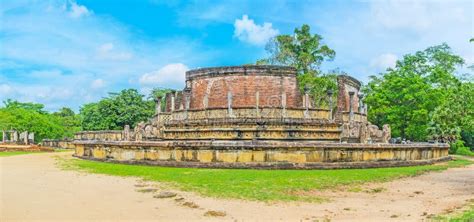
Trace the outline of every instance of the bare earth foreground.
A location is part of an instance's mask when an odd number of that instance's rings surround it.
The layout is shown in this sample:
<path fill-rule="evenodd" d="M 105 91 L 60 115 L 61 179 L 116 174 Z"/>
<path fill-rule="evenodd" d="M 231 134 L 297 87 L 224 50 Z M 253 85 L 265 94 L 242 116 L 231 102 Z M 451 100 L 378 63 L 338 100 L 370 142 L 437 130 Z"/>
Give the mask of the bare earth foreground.
<path fill-rule="evenodd" d="M 202 197 L 195 194 L 176 191 L 182 200 L 178 201 L 174 198 L 160 199 L 153 198 L 153 194 L 137 192 L 138 187 L 144 185 L 151 187 L 158 185 L 136 179 L 82 173 L 61 170 L 55 164 L 54 156 L 71 156 L 70 152 L 60 153 L 34 154 L 0 158 L 0 221 L 36 220 L 47 221 L 95 220 L 124 221 L 150 220 L 167 221 L 201 221 L 206 220 L 225 221 L 310 221 L 328 218 L 332 221 L 421 221 L 431 214 L 439 214 L 465 205 L 468 200 L 474 198 L 474 164 L 464 168 L 455 168 L 440 172 L 429 173 L 421 176 L 402 179 L 387 183 L 368 185 L 384 188 L 382 192 L 376 193 L 354 192 L 334 192 L 330 191 L 313 194 L 329 197 L 332 201 L 323 203 L 266 203 L 237 200 L 226 200 Z M 225 211 L 227 215 L 223 217 L 203 216 L 208 210 Z M 193 202 L 198 206 L 184 206 L 182 202 Z"/>

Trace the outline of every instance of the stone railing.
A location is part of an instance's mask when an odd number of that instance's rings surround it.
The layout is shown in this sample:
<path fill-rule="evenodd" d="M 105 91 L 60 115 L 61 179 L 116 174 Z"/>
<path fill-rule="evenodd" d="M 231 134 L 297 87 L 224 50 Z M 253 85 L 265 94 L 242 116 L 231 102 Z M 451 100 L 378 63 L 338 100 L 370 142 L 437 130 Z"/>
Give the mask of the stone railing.
<path fill-rule="evenodd" d="M 77 140 L 89 140 L 108 141 L 120 141 L 124 139 L 123 131 L 119 130 L 105 130 L 103 131 L 82 131 L 75 134 L 74 139 Z"/>
<path fill-rule="evenodd" d="M 75 147 L 73 143 L 72 144 L 73 140 L 67 139 L 62 140 L 56 139 L 44 139 L 43 141 L 42 139 L 41 145 L 45 147 L 49 147 L 67 149 L 74 149 Z"/>

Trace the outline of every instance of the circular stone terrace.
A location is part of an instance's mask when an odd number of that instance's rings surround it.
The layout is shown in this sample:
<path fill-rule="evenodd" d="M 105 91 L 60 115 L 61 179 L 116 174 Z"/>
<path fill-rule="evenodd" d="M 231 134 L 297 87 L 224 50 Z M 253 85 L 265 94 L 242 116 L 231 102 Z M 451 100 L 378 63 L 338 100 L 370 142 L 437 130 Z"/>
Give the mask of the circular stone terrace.
<path fill-rule="evenodd" d="M 127 126 L 121 131 L 87 131 L 77 133 L 73 142 L 77 157 L 102 161 L 183 167 L 292 169 L 358 168 L 402 166 L 428 164 L 449 159 L 448 154 L 448 144 L 415 143 L 407 144 L 390 144 L 390 127 L 385 124 L 382 130 L 367 121 L 367 107 L 363 102 L 363 96 L 360 92 L 360 82 L 350 76 L 338 76 L 337 82 L 338 86 L 337 93 L 329 90 L 325 98 L 313 98 L 308 91 L 300 91 L 294 68 L 278 66 L 257 66 L 253 65 L 196 69 L 186 72 L 186 86 L 183 90 L 170 92 L 165 97 L 156 98 L 157 107 L 155 116 L 146 122 L 140 123 L 133 129 Z M 165 105 L 162 110 L 162 100 Z"/>

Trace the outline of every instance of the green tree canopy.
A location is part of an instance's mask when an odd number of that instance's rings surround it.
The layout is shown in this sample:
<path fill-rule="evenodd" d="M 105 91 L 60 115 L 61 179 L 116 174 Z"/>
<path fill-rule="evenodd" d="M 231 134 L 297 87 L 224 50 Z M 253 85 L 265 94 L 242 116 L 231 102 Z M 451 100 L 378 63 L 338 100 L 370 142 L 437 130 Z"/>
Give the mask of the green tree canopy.
<path fill-rule="evenodd" d="M 142 95 L 135 89 L 125 89 L 118 93 L 109 93 L 109 97 L 103 99 L 96 103 L 85 104 L 80 110 L 80 114 L 82 122 L 82 128 L 85 130 L 117 130 L 122 129 L 126 125 L 133 127 L 138 123 L 142 121 L 145 121 L 154 114 L 154 102 L 149 100 L 145 100 L 143 95 Z"/>
<path fill-rule="evenodd" d="M 390 68 L 385 72 L 377 76 L 372 76 L 370 81 L 365 89 L 367 96 L 365 100 L 369 107 L 369 120 L 379 126 L 385 123 L 389 123 L 392 128 L 392 135 L 395 137 L 402 137 L 413 140 L 419 141 L 427 139 L 429 134 L 428 130 L 431 117 L 436 109 L 444 104 L 453 90 L 459 86 L 460 81 L 455 75 L 456 68 L 464 63 L 462 58 L 452 53 L 450 47 L 446 44 L 430 47 L 423 51 L 419 51 L 414 54 L 405 55 L 401 60 L 397 61 L 395 68 Z"/>
<path fill-rule="evenodd" d="M 68 108 L 64 108 L 59 112 L 63 113 L 66 109 L 69 116 L 53 114 L 43 110 L 44 105 L 35 103 L 24 103 L 8 99 L 10 100 L 4 101 L 5 107 L 0 108 L 0 129 L 5 130 L 14 129 L 20 132 L 24 131 L 33 132 L 35 133 L 35 142 L 39 142 L 43 139 L 61 139 L 65 137 L 71 137 L 76 132 L 80 130 L 80 124 L 78 120 L 73 121 L 69 119 L 75 116 L 74 112 Z"/>
<path fill-rule="evenodd" d="M 335 56 L 335 51 L 331 49 L 326 45 L 322 43 L 322 37 L 317 34 L 311 34 L 310 26 L 305 24 L 300 28 L 296 28 L 293 35 L 286 34 L 277 36 L 270 40 L 266 47 L 269 58 L 258 60 L 256 64 L 261 64 L 284 65 L 293 67 L 297 69 L 299 86 L 302 92 L 305 88 L 309 90 L 310 95 L 315 99 L 316 107 L 323 107 L 327 106 L 327 98 L 326 94 L 327 90 L 332 90 L 335 92 L 332 96 L 337 97 L 337 75 L 342 72 L 338 70 L 323 74 L 320 69 L 321 64 L 326 60 L 332 60 Z"/>
<path fill-rule="evenodd" d="M 300 74 L 310 74 L 315 75 L 318 73 L 321 63 L 325 60 L 332 60 L 335 56 L 335 51 L 331 49 L 326 45 L 322 43 L 322 37 L 317 34 L 311 34 L 309 25 L 304 24 L 300 29 L 296 28 L 293 35 L 279 35 L 270 40 L 266 47 L 267 52 L 271 55 L 269 58 L 257 61 L 257 64 L 266 64 L 285 65 L 295 67 Z"/>

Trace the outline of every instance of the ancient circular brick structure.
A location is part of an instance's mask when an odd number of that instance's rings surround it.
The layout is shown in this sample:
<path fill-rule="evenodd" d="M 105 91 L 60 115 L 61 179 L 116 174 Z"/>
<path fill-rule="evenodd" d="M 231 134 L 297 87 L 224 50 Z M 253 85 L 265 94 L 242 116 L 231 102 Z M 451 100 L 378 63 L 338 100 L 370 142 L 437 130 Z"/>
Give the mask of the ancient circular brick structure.
<path fill-rule="evenodd" d="M 75 135 L 76 156 L 83 158 L 106 161 L 171 166 L 194 167 L 296 169 L 382 167 L 427 164 L 448 159 L 448 145 L 423 143 L 405 144 L 389 144 L 390 134 L 390 126 L 384 125 L 382 130 L 366 121 L 367 108 L 363 103 L 363 95 L 359 93 L 360 82 L 349 76 L 339 76 L 337 81 L 338 89 L 337 93 L 328 91 L 327 104 L 323 107 L 315 107 L 315 99 L 305 92 L 301 92 L 296 77 L 296 70 L 290 67 L 274 66 L 236 66 L 198 69 L 186 72 L 186 86 L 183 90 L 169 93 L 163 98 L 157 98 L 156 115 L 146 123 L 140 123 L 132 131 L 127 125 L 123 131 L 93 131 L 81 132 Z M 165 100 L 165 109 L 161 110 L 160 103 Z M 337 100 L 333 100 L 333 94 L 337 94 Z"/>
<path fill-rule="evenodd" d="M 237 67 L 206 68 L 188 71 L 186 74 L 186 86 L 191 89 L 190 94 L 192 95 L 189 109 L 220 108 L 227 108 L 227 97 L 232 95 L 232 108 L 251 108 L 256 106 L 256 101 L 258 97 L 260 107 L 282 107 L 282 97 L 286 97 L 286 108 L 297 108 L 302 106 L 301 95 L 299 91 L 296 76 L 296 69 L 288 67 L 262 66 L 241 66 Z"/>

